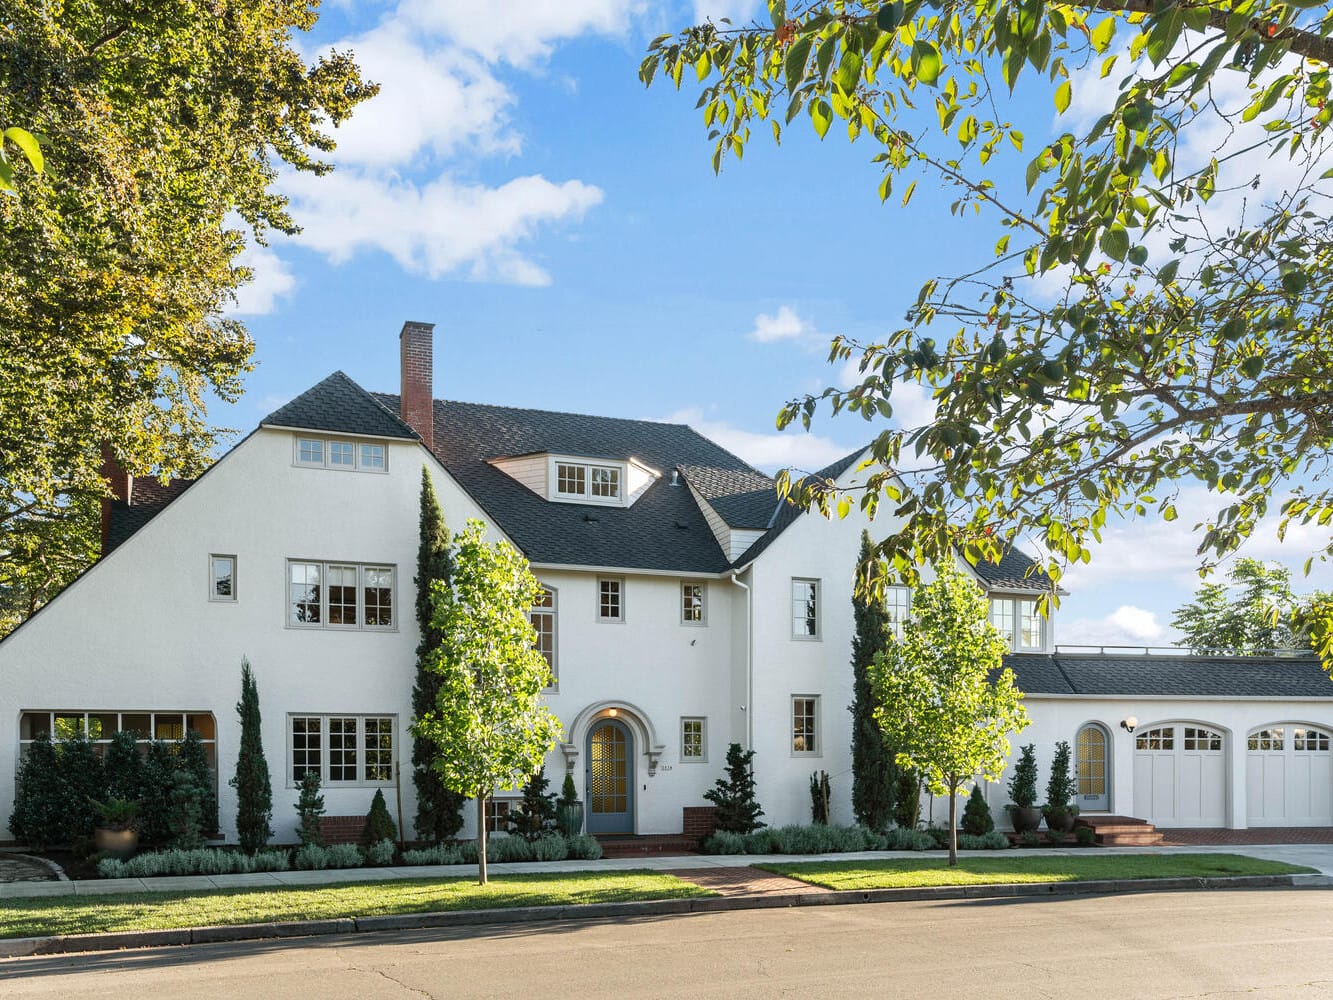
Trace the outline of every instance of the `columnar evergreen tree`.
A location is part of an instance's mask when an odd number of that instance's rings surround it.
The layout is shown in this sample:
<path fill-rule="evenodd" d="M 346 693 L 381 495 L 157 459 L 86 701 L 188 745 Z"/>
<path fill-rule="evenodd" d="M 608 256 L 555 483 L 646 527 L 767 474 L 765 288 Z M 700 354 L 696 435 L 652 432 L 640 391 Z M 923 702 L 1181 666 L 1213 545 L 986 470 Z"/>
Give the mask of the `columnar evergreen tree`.
<path fill-rule="evenodd" d="M 477 801 L 479 882 L 486 885 L 486 802 L 496 789 L 516 789 L 538 770 L 561 732 L 560 723 L 543 703 L 542 691 L 551 681 L 550 665 L 534 645 L 535 636 L 527 615 L 542 588 L 522 556 L 508 542 L 485 543 L 483 523 L 472 519 L 454 541 L 451 584 L 432 583 L 433 625 L 442 639 L 429 658 L 429 667 L 441 677 L 435 709 L 419 717 L 413 732 L 430 740 L 437 748 L 433 765 L 446 786 Z"/>
<path fill-rule="evenodd" d="M 143 758 L 138 754 L 136 734 L 132 731 L 122 731 L 114 734 L 104 759 L 104 771 L 107 797 L 132 800 L 139 799 L 142 793 L 143 771 Z"/>
<path fill-rule="evenodd" d="M 320 774 L 316 771 L 307 771 L 300 780 L 298 800 L 294 808 L 298 814 L 298 837 L 303 845 L 323 846 L 323 836 L 320 821 L 325 812 L 324 798 L 320 793 Z"/>
<path fill-rule="evenodd" d="M 178 759 L 177 766 L 187 771 L 191 776 L 199 794 L 199 803 L 202 831 L 211 834 L 216 833 L 218 829 L 217 799 L 215 791 L 214 776 L 207 759 L 207 755 L 199 733 L 192 729 L 187 731 L 184 739 L 178 749 Z"/>
<path fill-rule="evenodd" d="M 16 798 L 14 810 L 7 823 L 15 836 L 32 848 L 39 850 L 62 839 L 65 820 L 65 797 L 55 745 L 44 730 L 27 747 L 20 760 L 16 784 Z"/>
<path fill-rule="evenodd" d="M 261 728 L 261 717 L 257 687 L 248 659 L 242 659 L 242 693 L 237 709 L 241 724 L 241 735 L 235 775 L 230 782 L 237 791 L 238 802 L 236 824 L 242 850 L 253 853 L 264 847 L 273 833 L 270 824 L 272 809 L 271 779 L 263 748 Z"/>
<path fill-rule="evenodd" d="M 555 828 L 557 815 L 556 794 L 547 792 L 549 783 L 544 766 L 533 774 L 523 789 L 523 794 L 518 810 L 511 810 L 508 816 L 508 832 L 519 835 L 530 841 L 538 840 L 545 831 Z"/>
<path fill-rule="evenodd" d="M 172 775 L 176 767 L 175 747 L 159 740 L 150 742 L 140 773 L 141 781 L 139 796 L 140 802 L 141 838 L 156 844 L 164 844 L 170 839 L 169 818 Z"/>
<path fill-rule="evenodd" d="M 412 700 L 414 720 L 420 721 L 435 709 L 441 682 L 441 676 L 430 668 L 431 659 L 440 646 L 441 636 L 433 622 L 432 585 L 437 582 L 448 587 L 451 568 L 449 537 L 429 472 L 423 464 L 420 500 L 419 546 L 416 578 L 416 615 L 421 637 L 417 649 L 417 669 Z M 432 741 L 414 730 L 412 754 L 413 778 L 418 804 L 414 824 L 418 838 L 436 843 L 454 836 L 462 826 L 461 808 L 466 798 L 448 789 L 433 765 L 438 750 Z"/>
<path fill-rule="evenodd" d="M 105 778 L 102 761 L 97 755 L 87 734 L 80 732 L 70 738 L 61 740 L 58 747 L 59 764 L 62 781 L 67 797 L 67 813 L 65 821 L 65 840 L 91 836 L 95 819 L 93 801 L 105 798 Z"/>
<path fill-rule="evenodd" d="M 715 830 L 745 834 L 767 825 L 757 818 L 763 815 L 763 811 L 756 799 L 752 764 L 754 750 L 743 751 L 739 743 L 730 743 L 726 760 L 726 777 L 717 779 L 714 788 L 705 792 L 703 797 L 716 807 Z"/>
<path fill-rule="evenodd" d="M 856 588 L 853 599 L 855 629 L 852 646 L 853 702 L 849 709 L 852 715 L 852 760 L 853 776 L 852 797 L 853 811 L 859 824 L 874 830 L 884 830 L 893 818 L 895 793 L 898 775 L 892 752 L 886 743 L 883 730 L 875 720 L 876 699 L 869 677 L 869 670 L 876 656 L 884 647 L 889 635 L 889 621 L 882 599 L 866 588 Z M 859 561 L 862 565 L 871 558 L 872 548 L 869 534 L 863 531 Z"/>

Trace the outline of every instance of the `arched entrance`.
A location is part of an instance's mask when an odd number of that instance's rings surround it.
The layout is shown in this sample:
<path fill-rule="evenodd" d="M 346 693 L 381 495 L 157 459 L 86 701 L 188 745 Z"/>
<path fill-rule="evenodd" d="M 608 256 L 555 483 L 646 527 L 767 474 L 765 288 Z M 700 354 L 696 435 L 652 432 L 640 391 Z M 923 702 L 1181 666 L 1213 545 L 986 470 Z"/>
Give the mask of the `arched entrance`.
<path fill-rule="evenodd" d="M 1110 738 L 1107 730 L 1098 723 L 1089 723 L 1078 730 L 1076 742 L 1077 780 L 1078 791 L 1076 803 L 1083 812 L 1106 812 L 1110 811 L 1109 754 Z"/>
<path fill-rule="evenodd" d="M 592 834 L 634 833 L 634 763 L 636 755 L 633 734 L 628 726 L 613 717 L 595 720 L 589 729 L 586 744 L 585 794 L 587 814 L 587 831 Z"/>

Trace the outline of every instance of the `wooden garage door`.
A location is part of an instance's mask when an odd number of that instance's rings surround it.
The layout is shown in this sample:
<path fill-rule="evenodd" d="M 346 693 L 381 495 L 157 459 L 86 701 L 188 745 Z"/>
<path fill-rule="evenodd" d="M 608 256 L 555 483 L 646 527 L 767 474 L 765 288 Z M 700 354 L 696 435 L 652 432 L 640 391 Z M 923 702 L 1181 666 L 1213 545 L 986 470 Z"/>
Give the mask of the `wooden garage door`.
<path fill-rule="evenodd" d="M 1226 760 L 1225 739 L 1220 732 L 1198 724 L 1168 723 L 1135 733 L 1134 775 L 1134 814 L 1160 827 L 1218 827 L 1226 825 Z"/>
<path fill-rule="evenodd" d="M 1247 740 L 1247 821 L 1250 826 L 1333 826 L 1333 738 L 1328 731 L 1313 727 L 1289 724 L 1270 726 L 1252 733 Z"/>

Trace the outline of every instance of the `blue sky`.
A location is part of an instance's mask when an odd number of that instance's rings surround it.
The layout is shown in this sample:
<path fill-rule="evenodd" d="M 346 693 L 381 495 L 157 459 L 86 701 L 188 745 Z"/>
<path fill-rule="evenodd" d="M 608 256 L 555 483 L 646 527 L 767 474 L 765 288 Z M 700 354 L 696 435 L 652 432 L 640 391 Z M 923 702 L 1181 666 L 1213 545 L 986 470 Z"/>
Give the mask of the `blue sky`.
<path fill-rule="evenodd" d="M 825 362 L 828 340 L 838 332 L 867 341 L 898 325 L 924 279 L 988 260 L 998 232 L 984 221 L 949 216 L 950 195 L 924 181 L 908 209 L 879 202 L 870 146 L 848 144 L 835 127 L 821 144 L 807 126 L 790 129 L 780 150 L 759 130 L 744 159 L 714 176 L 693 87 L 644 89 L 635 77 L 648 39 L 707 14 L 747 17 L 757 6 L 736 0 L 697 7 L 618 0 L 516 0 L 499 13 L 468 0 L 402 0 L 396 3 L 327 3 L 315 33 L 299 42 L 311 54 L 331 44 L 349 48 L 384 91 L 340 131 L 335 173 L 322 179 L 284 175 L 279 183 L 305 233 L 248 252 L 257 279 L 242 294 L 237 310 L 255 337 L 257 366 L 238 405 L 214 408 L 216 422 L 243 429 L 336 368 L 373 390 L 397 390 L 397 333 L 406 318 L 436 323 L 435 393 L 439 397 L 689 423 L 762 468 L 816 468 L 867 441 L 873 430 L 854 415 L 818 421 L 812 434 L 775 432 L 774 417 L 788 397 L 849 379 Z M 1188 496 L 1178 523 L 1113 528 L 1092 567 L 1072 575 L 1057 634 L 1062 642 L 1167 642 L 1170 613 L 1195 587 Z M 1300 565 L 1317 535 L 1302 535 L 1283 550 L 1264 538 L 1252 554 Z M 1051 114 L 1036 104 L 1031 117 L 1043 128 Z M 1327 568 L 1308 584 L 1333 587 Z M 916 396 L 906 414 L 928 412 Z"/>

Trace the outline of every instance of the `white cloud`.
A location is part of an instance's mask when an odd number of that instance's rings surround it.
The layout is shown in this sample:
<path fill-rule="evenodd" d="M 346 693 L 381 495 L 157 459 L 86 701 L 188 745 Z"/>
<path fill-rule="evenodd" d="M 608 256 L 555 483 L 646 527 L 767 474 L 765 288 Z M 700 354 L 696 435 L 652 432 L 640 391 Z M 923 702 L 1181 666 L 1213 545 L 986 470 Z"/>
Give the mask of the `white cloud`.
<path fill-rule="evenodd" d="M 414 28 L 447 38 L 456 45 L 478 53 L 490 62 L 504 61 L 517 66 L 524 66 L 548 58 L 556 43 L 587 34 L 597 34 L 617 37 L 626 33 L 631 15 L 643 8 L 642 0 L 509 0 L 502 4 L 482 4 L 472 0 L 406 0 L 399 8 L 400 17 Z"/>
<path fill-rule="evenodd" d="M 304 223 L 302 242 L 340 264 L 362 249 L 378 249 L 392 256 L 405 270 L 435 278 L 464 267 L 473 278 L 528 285 L 545 285 L 551 278 L 539 265 L 520 252 L 517 245 L 530 239 L 539 223 L 579 219 L 602 200 L 601 189 L 575 180 L 556 184 L 538 175 L 516 178 L 496 188 L 459 184 L 445 174 L 421 186 L 407 180 L 345 172 L 319 178 L 297 173 L 284 178 L 284 188 L 292 196 L 296 214 Z"/>
<path fill-rule="evenodd" d="M 740 429 L 724 421 L 707 419 L 703 411 L 697 408 L 682 409 L 660 419 L 673 423 L 684 423 L 759 469 L 770 473 L 782 468 L 793 468 L 808 472 L 817 470 L 848 454 L 853 449 L 824 437 L 798 430 L 786 432 L 760 433 Z"/>
<path fill-rule="evenodd" d="M 747 337 L 752 340 L 763 343 L 767 343 L 784 340 L 794 340 L 818 335 L 812 323 L 800 318 L 789 305 L 781 305 L 775 315 L 757 314 L 754 321 L 754 327 Z"/>
<path fill-rule="evenodd" d="M 1059 624 L 1059 640 L 1062 645 L 1101 645 L 1155 646 L 1172 644 L 1175 639 L 1174 632 L 1158 622 L 1156 613 L 1133 605 L 1122 605 L 1101 619 L 1081 619 Z"/>
<path fill-rule="evenodd" d="M 235 303 L 228 313 L 234 315 L 257 315 L 266 314 L 273 311 L 277 298 L 290 292 L 295 287 L 295 278 L 287 266 L 270 248 L 249 244 L 235 260 L 235 264 L 252 269 L 253 274 L 250 281 L 237 290 Z"/>

